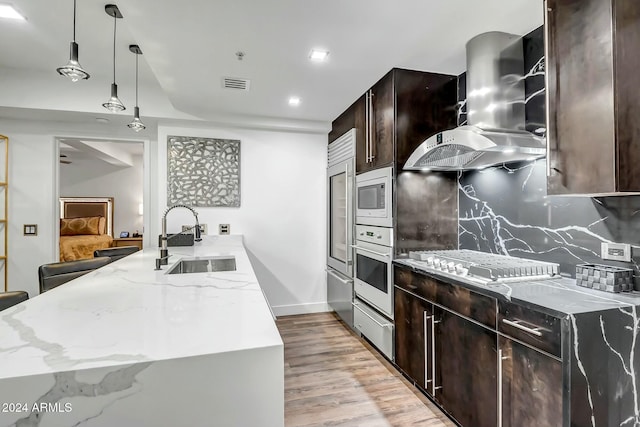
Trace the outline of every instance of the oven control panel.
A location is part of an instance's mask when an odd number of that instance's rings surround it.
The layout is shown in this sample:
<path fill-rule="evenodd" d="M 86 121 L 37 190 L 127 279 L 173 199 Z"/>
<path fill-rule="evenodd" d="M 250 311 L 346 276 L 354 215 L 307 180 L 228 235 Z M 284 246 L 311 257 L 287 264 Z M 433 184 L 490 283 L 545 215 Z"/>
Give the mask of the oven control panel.
<path fill-rule="evenodd" d="M 393 228 L 384 227 L 360 225 L 356 225 L 356 240 L 358 240 L 381 245 L 390 247 L 393 246 Z"/>

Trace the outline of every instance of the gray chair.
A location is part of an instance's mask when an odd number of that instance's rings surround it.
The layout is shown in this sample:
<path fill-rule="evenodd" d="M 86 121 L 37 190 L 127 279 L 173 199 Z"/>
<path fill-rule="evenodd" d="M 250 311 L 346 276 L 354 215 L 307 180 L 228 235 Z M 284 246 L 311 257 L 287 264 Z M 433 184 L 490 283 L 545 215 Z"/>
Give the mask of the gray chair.
<path fill-rule="evenodd" d="M 47 264 L 40 266 L 38 270 L 40 289 L 40 293 L 45 292 L 76 278 L 84 275 L 94 270 L 104 266 L 110 263 L 111 259 L 107 257 L 101 257 L 90 259 L 82 260 Z"/>
<path fill-rule="evenodd" d="M 4 310 L 29 299 L 28 293 L 23 291 L 13 291 L 11 292 L 0 292 L 0 311 Z"/>
<path fill-rule="evenodd" d="M 111 259 L 111 263 L 134 253 L 140 250 L 137 246 L 123 246 L 121 247 L 108 248 L 106 249 L 101 249 L 94 251 L 94 257 L 108 257 Z"/>

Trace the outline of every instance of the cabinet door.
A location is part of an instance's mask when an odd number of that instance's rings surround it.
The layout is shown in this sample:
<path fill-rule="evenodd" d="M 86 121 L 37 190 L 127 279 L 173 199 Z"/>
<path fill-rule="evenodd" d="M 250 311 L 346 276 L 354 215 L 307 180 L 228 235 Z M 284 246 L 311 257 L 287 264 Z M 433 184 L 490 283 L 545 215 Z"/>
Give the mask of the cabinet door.
<path fill-rule="evenodd" d="M 436 392 L 435 397 L 445 410 L 464 427 L 497 427 L 497 333 L 443 309 L 435 308 L 435 331 Z"/>
<path fill-rule="evenodd" d="M 372 169 L 371 165 L 367 160 L 367 156 L 368 150 L 367 146 L 368 142 L 367 137 L 367 125 L 366 118 L 367 98 L 366 94 L 359 98 L 354 105 L 356 129 L 356 173 L 360 173 Z"/>
<path fill-rule="evenodd" d="M 395 326 L 395 360 L 398 367 L 421 387 L 429 392 L 431 389 L 427 387 L 432 377 L 431 362 L 430 332 L 428 331 L 430 319 L 433 313 L 433 305 L 396 287 L 395 292 L 394 310 Z"/>
<path fill-rule="evenodd" d="M 500 339 L 501 363 L 502 427 L 562 427 L 562 377 L 561 362 L 538 351 L 501 336 Z"/>
<path fill-rule="evenodd" d="M 371 88 L 371 108 L 370 115 L 372 122 L 371 140 L 370 147 L 373 167 L 378 168 L 392 165 L 394 156 L 395 131 L 394 125 L 395 115 L 394 80 L 394 71 L 392 70 Z"/>
<path fill-rule="evenodd" d="M 615 150 L 614 84 L 612 79 L 614 71 L 611 37 L 613 33 L 611 17 L 612 2 L 596 0 L 547 0 L 546 20 L 548 52 L 546 62 L 549 119 L 547 136 L 548 150 L 547 161 L 549 165 L 548 194 L 575 194 L 604 193 L 616 190 L 615 164 Z"/>
<path fill-rule="evenodd" d="M 354 127 L 357 128 L 357 116 L 358 112 L 357 107 L 358 102 L 357 101 L 353 104 L 332 122 L 332 129 L 328 136 L 328 140 L 329 144 L 333 142 Z"/>

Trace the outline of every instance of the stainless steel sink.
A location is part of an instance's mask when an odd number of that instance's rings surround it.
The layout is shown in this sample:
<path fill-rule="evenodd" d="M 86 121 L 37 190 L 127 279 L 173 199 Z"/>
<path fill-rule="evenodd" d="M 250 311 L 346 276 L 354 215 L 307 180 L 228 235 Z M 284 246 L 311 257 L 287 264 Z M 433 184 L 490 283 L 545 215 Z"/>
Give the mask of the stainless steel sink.
<path fill-rule="evenodd" d="M 234 256 L 218 256 L 214 257 L 207 257 L 182 259 L 169 269 L 166 274 L 176 274 L 199 273 L 211 272 L 232 271 L 236 271 L 236 261 Z"/>

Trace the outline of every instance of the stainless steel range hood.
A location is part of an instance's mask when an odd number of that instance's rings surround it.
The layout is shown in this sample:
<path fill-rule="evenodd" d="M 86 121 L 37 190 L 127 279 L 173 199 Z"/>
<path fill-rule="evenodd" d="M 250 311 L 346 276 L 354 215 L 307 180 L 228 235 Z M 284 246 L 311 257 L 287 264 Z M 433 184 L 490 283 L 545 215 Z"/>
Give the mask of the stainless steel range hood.
<path fill-rule="evenodd" d="M 412 154 L 404 166 L 404 170 L 430 170 L 449 171 L 479 169 L 500 164 L 534 160 L 545 156 L 545 140 L 525 130 L 525 115 L 524 64 L 522 40 L 520 36 L 498 32 L 488 32 L 475 37 L 466 44 L 467 60 L 467 111 L 468 125 L 441 132 L 424 141 Z"/>

